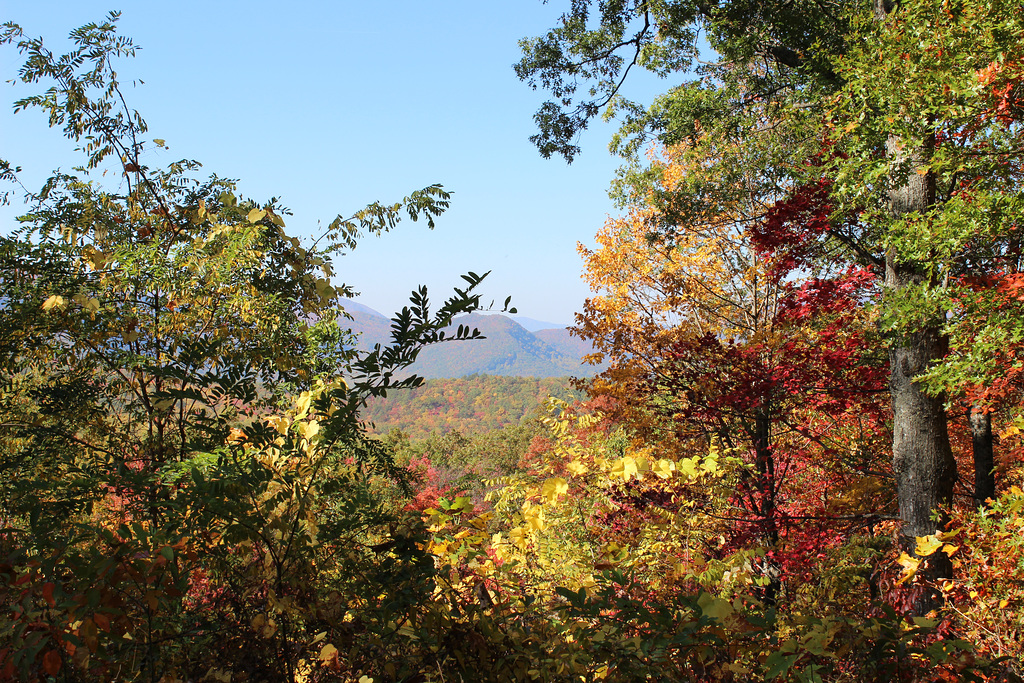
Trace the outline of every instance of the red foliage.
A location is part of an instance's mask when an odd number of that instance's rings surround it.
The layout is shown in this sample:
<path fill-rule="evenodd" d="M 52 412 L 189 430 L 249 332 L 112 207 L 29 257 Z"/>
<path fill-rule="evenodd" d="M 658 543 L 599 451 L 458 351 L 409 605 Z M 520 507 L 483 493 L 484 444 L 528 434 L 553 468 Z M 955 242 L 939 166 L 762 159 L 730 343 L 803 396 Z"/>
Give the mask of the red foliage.
<path fill-rule="evenodd" d="M 439 499 L 444 498 L 452 498 L 466 495 L 466 490 L 456 490 L 452 483 L 444 481 L 443 475 L 430 461 L 428 457 L 424 455 L 417 459 L 411 460 L 407 467 L 411 479 L 414 483 L 415 493 L 404 509 L 421 512 L 430 508 L 437 508 Z"/>
<path fill-rule="evenodd" d="M 751 238 L 756 251 L 773 263 L 772 274 L 779 279 L 786 274 L 809 264 L 816 252 L 816 247 L 820 238 L 832 229 L 831 218 L 833 208 L 829 200 L 831 180 L 822 179 L 796 188 L 789 197 L 773 205 L 769 210 L 764 220 L 754 225 L 751 231 Z"/>

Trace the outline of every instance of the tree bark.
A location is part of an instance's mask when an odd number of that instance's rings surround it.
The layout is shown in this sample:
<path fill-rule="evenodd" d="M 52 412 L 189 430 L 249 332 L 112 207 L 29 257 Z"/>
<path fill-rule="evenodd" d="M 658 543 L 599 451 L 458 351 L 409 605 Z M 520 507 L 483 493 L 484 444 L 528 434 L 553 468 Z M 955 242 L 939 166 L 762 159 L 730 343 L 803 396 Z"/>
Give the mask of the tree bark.
<path fill-rule="evenodd" d="M 893 463 L 897 484 L 899 511 L 902 522 L 901 545 L 908 554 L 915 555 L 916 537 L 930 535 L 941 529 L 942 523 L 934 516 L 951 502 L 957 474 L 949 440 L 944 396 L 931 396 L 914 379 L 945 355 L 948 343 L 942 333 L 942 321 L 931 319 L 924 313 L 920 320 L 908 321 L 904 332 L 890 342 L 890 389 L 893 412 Z M 935 140 L 926 133 L 923 141 L 909 141 L 894 135 L 889 135 L 886 152 L 894 178 L 889 193 L 889 211 L 897 219 L 912 213 L 924 214 L 935 205 L 935 176 L 930 171 L 920 172 L 932 155 Z M 925 264 L 901 260 L 894 248 L 886 253 L 886 293 L 895 298 L 908 289 L 932 284 Z M 923 560 L 917 574 L 927 581 L 951 577 L 952 569 L 948 556 L 939 551 Z M 922 615 L 942 605 L 942 594 L 936 590 L 926 589 L 913 601 L 912 612 Z M 895 5 L 887 0 L 876 0 L 875 13 L 878 21 L 886 21 Z"/>
<path fill-rule="evenodd" d="M 943 397 L 926 394 L 914 379 L 932 363 L 944 357 L 946 344 L 939 326 L 925 323 L 906 337 L 893 341 L 889 351 L 891 368 L 890 389 L 893 411 L 893 466 L 897 484 L 899 512 L 902 523 L 900 545 L 910 555 L 915 555 L 916 537 L 929 535 L 941 530 L 942 521 L 934 516 L 952 501 L 953 487 L 957 475 L 949 441 Z M 933 587 L 938 579 L 951 577 L 953 569 L 945 553 L 939 552 L 923 559 L 917 574 L 933 585 L 913 600 L 912 609 L 918 616 L 942 606 L 942 594 Z M 891 257 L 887 262 L 886 286 L 894 293 L 919 281 L 920 270 L 896 262 Z"/>
<path fill-rule="evenodd" d="M 983 506 L 988 499 L 995 498 L 994 450 L 991 420 L 991 413 L 984 410 L 978 406 L 972 406 L 969 410 L 969 421 L 972 433 L 973 459 L 975 473 L 974 500 L 977 507 Z"/>

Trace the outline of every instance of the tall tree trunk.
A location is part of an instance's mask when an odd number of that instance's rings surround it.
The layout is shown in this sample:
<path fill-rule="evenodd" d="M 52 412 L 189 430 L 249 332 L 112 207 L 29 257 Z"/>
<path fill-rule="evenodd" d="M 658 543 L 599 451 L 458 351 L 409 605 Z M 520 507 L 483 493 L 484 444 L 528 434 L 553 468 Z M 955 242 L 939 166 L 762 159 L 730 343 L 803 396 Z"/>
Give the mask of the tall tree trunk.
<path fill-rule="evenodd" d="M 923 318 L 911 325 L 911 332 L 893 339 L 889 351 L 891 372 L 890 387 L 893 411 L 893 464 L 897 483 L 899 511 L 902 522 L 901 545 L 911 555 L 915 554 L 915 537 L 936 533 L 942 524 L 933 518 L 938 509 L 951 503 L 957 468 L 950 447 L 943 396 L 931 396 L 914 379 L 945 354 L 948 344 L 941 331 L 941 320 Z M 892 172 L 899 180 L 892 184 L 889 194 L 889 208 L 894 219 L 913 213 L 925 214 L 935 203 L 935 178 L 932 172 L 918 172 L 932 156 L 934 137 L 912 142 L 890 134 L 886 150 Z M 902 291 L 931 283 L 926 265 L 901 260 L 893 248 L 886 253 L 886 290 L 890 296 L 898 297 Z M 953 570 L 945 553 L 938 552 L 924 559 L 917 573 L 928 581 L 950 576 Z M 926 589 L 913 603 L 913 612 L 923 614 L 942 605 L 941 592 Z M 887 0 L 876 0 L 875 13 L 878 21 L 887 21 L 896 4 Z"/>
<path fill-rule="evenodd" d="M 975 474 L 974 499 L 976 506 L 984 506 L 986 499 L 995 498 L 994 452 L 991 419 L 991 413 L 978 406 L 972 406 L 968 412 L 969 421 L 972 433 L 973 457 Z"/>
<path fill-rule="evenodd" d="M 893 342 L 889 352 L 891 365 L 890 388 L 893 410 L 893 465 L 897 483 L 899 511 L 902 522 L 901 545 L 908 554 L 915 555 L 916 537 L 933 534 L 940 529 L 942 523 L 934 518 L 936 512 L 951 502 L 956 475 L 956 466 L 950 448 L 943 397 L 926 394 L 914 379 L 932 362 L 941 358 L 945 350 L 945 341 L 936 325 L 925 325 L 912 334 Z M 928 581 L 951 577 L 952 567 L 945 553 L 937 552 L 923 561 L 917 573 Z M 887 285 L 895 291 L 913 281 L 913 271 L 905 266 L 888 267 Z M 914 611 L 920 616 L 942 605 L 941 594 L 936 591 L 927 591 L 914 602 Z"/>

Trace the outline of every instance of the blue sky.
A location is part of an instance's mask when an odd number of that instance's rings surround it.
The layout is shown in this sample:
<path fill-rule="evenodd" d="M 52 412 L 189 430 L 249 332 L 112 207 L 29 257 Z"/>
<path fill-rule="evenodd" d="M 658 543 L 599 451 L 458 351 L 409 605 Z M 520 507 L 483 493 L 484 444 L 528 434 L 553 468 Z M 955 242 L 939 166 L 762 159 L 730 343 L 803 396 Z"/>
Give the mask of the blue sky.
<path fill-rule="evenodd" d="M 556 23 L 561 4 L 543 5 L 540 0 L 327 2 L 176 2 L 0 1 L 0 19 L 17 21 L 29 35 L 41 35 L 54 52 L 64 50 L 69 29 L 103 18 L 109 9 L 121 9 L 120 31 L 142 47 L 136 58 L 120 64 L 120 80 L 142 79 L 146 84 L 128 90 L 130 102 L 149 121 L 150 137 L 165 139 L 171 150 L 152 153 L 151 165 L 187 157 L 201 161 L 207 171 L 240 180 L 240 193 L 259 201 L 277 195 L 295 214 L 287 221 L 291 234 L 313 236 L 339 213 L 347 215 L 373 200 L 395 201 L 415 189 L 438 181 L 454 193 L 452 206 L 431 232 L 422 224 L 404 223 L 392 234 L 367 238 L 352 252 L 336 261 L 339 278 L 363 293 L 358 301 L 386 313 L 401 307 L 417 284 L 428 284 L 435 302 L 443 299 L 465 271 L 493 271 L 485 284 L 485 297 L 500 302 L 510 294 L 521 316 L 568 324 L 588 294 L 576 249 L 578 240 L 588 244 L 614 208 L 605 191 L 619 163 L 605 148 L 614 127 L 600 123 L 582 139 L 584 153 L 570 166 L 560 159 L 542 160 L 527 138 L 534 132 L 532 115 L 545 97 L 517 80 L 511 66 L 519 57 L 518 39 L 542 33 Z M 30 92 L 28 85 L 7 86 L 0 118 L 0 156 L 23 168 L 27 186 L 38 186 L 51 169 L 76 163 L 71 147 L 37 110 L 10 115 L 10 102 Z M 0 52 L 4 81 L 14 77 L 18 54 L 8 46 Z M 667 83 L 645 81 L 650 92 L 666 89 Z M 6 208 L 0 217 L 8 225 L 14 212 Z"/>

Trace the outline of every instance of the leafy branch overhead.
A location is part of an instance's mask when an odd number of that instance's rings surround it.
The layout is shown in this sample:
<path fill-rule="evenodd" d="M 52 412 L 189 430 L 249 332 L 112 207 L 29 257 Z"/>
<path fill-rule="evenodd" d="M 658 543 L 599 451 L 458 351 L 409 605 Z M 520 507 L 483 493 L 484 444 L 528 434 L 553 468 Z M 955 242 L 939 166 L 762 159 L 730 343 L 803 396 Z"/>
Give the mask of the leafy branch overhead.
<path fill-rule="evenodd" d="M 389 205 L 374 202 L 348 218 L 336 217 L 329 225 L 325 237 L 334 244 L 327 252 L 335 251 L 341 248 L 354 249 L 358 239 L 367 234 L 379 235 L 395 228 L 400 220 L 403 210 L 410 220 L 415 221 L 424 216 L 430 229 L 435 227 L 434 219 L 449 207 L 451 193 L 444 190 L 440 184 L 434 184 L 414 192 L 400 202 Z"/>

